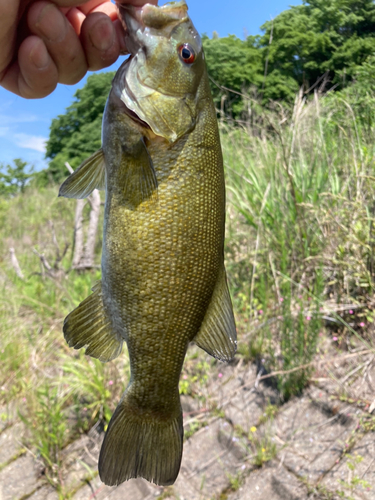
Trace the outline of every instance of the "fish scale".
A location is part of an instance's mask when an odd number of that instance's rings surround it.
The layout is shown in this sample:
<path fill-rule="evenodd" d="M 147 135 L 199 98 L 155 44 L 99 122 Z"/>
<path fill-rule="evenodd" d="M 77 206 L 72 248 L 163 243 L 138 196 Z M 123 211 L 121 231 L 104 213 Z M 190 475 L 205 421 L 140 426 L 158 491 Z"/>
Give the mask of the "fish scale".
<path fill-rule="evenodd" d="M 178 474 L 182 457 L 183 426 L 178 384 L 188 345 L 192 341 L 216 358 L 227 361 L 234 356 L 236 349 L 236 329 L 227 285 L 223 254 L 225 214 L 225 196 L 223 163 L 215 109 L 212 101 L 201 41 L 187 14 L 187 5 L 182 1 L 159 7 L 147 5 L 142 8 L 119 6 L 132 56 L 119 69 L 114 79 L 103 117 L 102 149 L 87 160 L 61 186 L 59 195 L 75 198 L 87 197 L 94 188 L 106 189 L 103 236 L 102 279 L 93 289 L 93 294 L 82 302 L 64 321 L 64 334 L 69 346 L 79 349 L 86 346 L 86 353 L 106 363 L 119 355 L 124 340 L 128 347 L 131 372 L 129 384 L 112 417 L 100 452 L 99 475 L 107 485 L 115 485 L 133 477 L 142 477 L 161 485 L 173 484 Z"/>

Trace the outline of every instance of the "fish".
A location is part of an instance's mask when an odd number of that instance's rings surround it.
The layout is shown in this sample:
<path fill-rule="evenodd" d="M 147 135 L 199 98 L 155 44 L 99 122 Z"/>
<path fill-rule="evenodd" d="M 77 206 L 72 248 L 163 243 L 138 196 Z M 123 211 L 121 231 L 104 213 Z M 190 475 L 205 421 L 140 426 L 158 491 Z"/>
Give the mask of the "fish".
<path fill-rule="evenodd" d="M 108 425 L 99 456 L 99 476 L 106 485 L 117 485 L 131 478 L 141 477 L 160 486 L 174 484 L 180 469 L 183 446 L 183 422 L 179 391 L 179 380 L 188 345 L 192 342 L 218 360 L 230 361 L 236 353 L 236 327 L 224 263 L 225 195 L 223 160 L 215 108 L 213 103 L 201 39 L 188 15 L 185 0 L 159 6 L 147 4 L 140 8 L 118 4 L 130 55 L 115 74 L 103 116 L 102 148 L 85 161 L 60 187 L 59 195 L 71 198 L 85 198 L 96 188 L 105 190 L 102 260 L 102 280 L 92 288 L 93 293 L 65 318 L 63 330 L 68 345 L 76 349 L 86 348 L 86 354 L 107 363 L 120 355 L 124 341 L 128 349 L 131 373 L 129 382 Z"/>

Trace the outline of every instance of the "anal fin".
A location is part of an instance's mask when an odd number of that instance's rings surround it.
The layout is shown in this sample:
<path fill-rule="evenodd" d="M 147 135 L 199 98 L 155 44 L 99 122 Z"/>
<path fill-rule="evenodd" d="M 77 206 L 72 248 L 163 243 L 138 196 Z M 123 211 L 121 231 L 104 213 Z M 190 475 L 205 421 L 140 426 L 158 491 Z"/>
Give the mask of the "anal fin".
<path fill-rule="evenodd" d="M 236 328 L 231 300 L 227 284 L 226 273 L 224 264 L 222 264 L 213 294 L 200 329 L 194 340 L 195 343 L 213 357 L 223 361 L 229 361 L 234 357 L 237 347 L 237 337 Z"/>
<path fill-rule="evenodd" d="M 63 328 L 64 336 L 69 346 L 78 349 L 86 347 L 86 354 L 103 362 L 109 361 L 117 357 L 120 353 L 122 348 L 123 340 L 121 336 L 113 330 L 110 319 L 104 310 L 101 281 L 93 287 L 93 293 L 88 297 L 74 310 L 65 318 Z"/>
<path fill-rule="evenodd" d="M 69 198 L 83 199 L 90 195 L 94 189 L 105 189 L 105 167 L 104 154 L 102 148 L 95 153 L 83 162 L 76 171 L 73 172 L 64 182 L 61 186 L 59 192 L 59 196 L 63 196 Z"/>

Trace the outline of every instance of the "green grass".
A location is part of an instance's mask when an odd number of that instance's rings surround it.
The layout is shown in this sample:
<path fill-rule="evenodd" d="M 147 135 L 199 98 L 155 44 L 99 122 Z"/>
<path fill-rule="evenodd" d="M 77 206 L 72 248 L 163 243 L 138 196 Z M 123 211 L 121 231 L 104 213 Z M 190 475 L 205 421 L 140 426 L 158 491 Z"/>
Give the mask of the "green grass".
<path fill-rule="evenodd" d="M 374 196 L 374 149 L 372 135 L 349 105 L 338 98 L 316 98 L 307 102 L 299 94 L 293 110 L 283 109 L 281 105 L 272 111 L 266 110 L 246 126 L 237 128 L 221 123 L 228 193 L 226 257 L 229 280 L 240 330 L 246 334 L 246 340 L 239 348 L 246 359 L 260 359 L 268 371 L 287 370 L 309 363 L 315 355 L 319 335 L 322 331 L 321 308 L 328 302 L 333 310 L 337 304 L 354 304 L 358 307 L 354 325 L 349 330 L 363 339 L 364 326 L 372 326 L 373 316 L 370 304 L 374 290 L 373 230 Z M 282 397 L 286 399 L 302 390 L 306 384 L 311 370 L 306 369 L 279 377 L 277 381 Z M 341 331 L 347 330 L 348 324 L 333 311 L 331 315 L 341 323 Z"/>
<path fill-rule="evenodd" d="M 67 423 L 67 417 L 64 408 L 66 402 L 69 396 L 69 390 L 65 391 L 62 387 L 51 387 L 47 382 L 33 392 L 31 392 L 27 401 L 20 413 L 21 419 L 29 431 L 29 445 L 36 449 L 41 460 L 45 465 L 45 475 L 49 482 L 59 490 L 62 488 L 60 474 L 62 466 L 61 451 L 68 442 L 69 429 Z"/>

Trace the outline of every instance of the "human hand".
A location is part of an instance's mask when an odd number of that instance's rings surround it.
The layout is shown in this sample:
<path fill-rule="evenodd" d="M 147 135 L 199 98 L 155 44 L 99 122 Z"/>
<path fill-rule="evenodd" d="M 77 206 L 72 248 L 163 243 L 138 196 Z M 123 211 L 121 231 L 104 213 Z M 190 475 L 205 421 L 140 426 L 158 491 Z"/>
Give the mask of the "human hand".
<path fill-rule="evenodd" d="M 117 17 L 117 7 L 109 0 L 0 0 L 0 85 L 12 92 L 26 98 L 41 98 L 51 93 L 58 83 L 74 84 L 81 80 L 88 70 L 96 70 L 109 66 L 115 62 L 121 52 L 126 52 L 121 24 Z M 147 3 L 157 4 L 157 0 L 121 0 L 121 3 L 140 5 Z"/>

